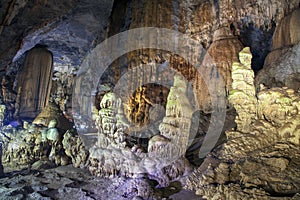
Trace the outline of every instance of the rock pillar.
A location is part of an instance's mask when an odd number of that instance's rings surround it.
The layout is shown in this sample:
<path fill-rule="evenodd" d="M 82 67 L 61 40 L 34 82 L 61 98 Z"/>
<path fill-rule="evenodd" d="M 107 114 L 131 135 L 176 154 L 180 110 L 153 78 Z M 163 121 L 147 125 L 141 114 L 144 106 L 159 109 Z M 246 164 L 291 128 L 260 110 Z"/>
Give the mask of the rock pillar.
<path fill-rule="evenodd" d="M 31 118 L 35 118 L 43 108 L 47 105 L 50 93 L 53 71 L 53 60 L 52 53 L 45 48 L 41 47 L 35 47 L 27 52 L 24 65 L 20 71 L 18 75 L 18 81 L 17 88 L 20 93 L 20 100 L 19 117 Z"/>

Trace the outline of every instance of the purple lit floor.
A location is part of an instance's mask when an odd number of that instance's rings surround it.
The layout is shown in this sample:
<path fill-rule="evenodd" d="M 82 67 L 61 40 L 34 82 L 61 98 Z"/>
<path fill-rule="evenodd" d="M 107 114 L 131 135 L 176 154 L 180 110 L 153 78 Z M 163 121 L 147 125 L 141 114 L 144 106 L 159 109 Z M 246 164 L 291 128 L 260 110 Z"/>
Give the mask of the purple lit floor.
<path fill-rule="evenodd" d="M 81 169 L 75 168 L 69 165 L 70 166 L 63 166 L 55 168 L 43 170 L 23 170 L 15 172 L 7 172 L 5 177 L 0 179 L 0 199 L 21 199 L 43 200 L 54 199 L 73 199 L 88 200 L 93 199 L 102 200 L 127 200 L 133 198 L 126 198 L 122 192 L 116 190 L 116 182 L 120 182 L 102 178 L 96 178 L 91 176 L 88 171 Z M 162 199 L 183 200 L 202 200 L 192 192 L 184 190 L 180 188 L 174 188 L 170 187 L 169 189 L 165 189 L 162 191 L 164 198 Z"/>

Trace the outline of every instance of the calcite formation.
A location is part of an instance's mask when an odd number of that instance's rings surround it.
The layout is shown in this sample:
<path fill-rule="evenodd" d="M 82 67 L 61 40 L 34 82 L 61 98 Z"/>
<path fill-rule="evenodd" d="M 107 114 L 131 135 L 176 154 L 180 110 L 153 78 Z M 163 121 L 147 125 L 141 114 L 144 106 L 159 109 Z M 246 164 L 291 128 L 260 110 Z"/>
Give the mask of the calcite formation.
<path fill-rule="evenodd" d="M 234 62 L 238 62 L 238 53 L 242 50 L 243 46 L 239 39 L 235 36 L 229 26 L 229 25 L 221 27 L 214 32 L 213 37 L 213 42 L 209 47 L 205 55 L 202 63 L 200 68 L 193 81 L 194 87 L 193 87 L 195 96 L 197 97 L 198 108 L 207 112 L 212 110 L 211 102 L 213 97 L 217 95 L 222 95 L 222 93 L 218 90 L 222 89 L 224 94 L 228 95 L 229 92 L 232 88 L 232 76 L 231 78 L 232 65 Z M 223 84 L 219 86 L 220 88 L 213 88 L 214 86 L 219 84 L 221 81 Z M 210 91 L 218 92 L 221 94 L 210 94 Z M 208 81 L 211 88 L 209 89 L 207 85 Z"/>
<path fill-rule="evenodd" d="M 118 125 L 118 118 L 114 117 L 120 108 L 118 102 L 118 97 L 113 93 L 107 93 L 103 98 L 100 104 L 101 108 L 99 112 L 99 118 L 97 122 L 98 128 L 98 142 L 90 150 L 90 163 L 89 170 L 94 175 L 104 177 L 110 177 L 123 176 L 133 178 L 143 178 L 156 180 L 162 188 L 169 185 L 170 181 L 173 181 L 185 175 L 190 168 L 188 161 L 183 157 L 187 149 L 190 124 L 191 124 L 192 109 L 186 94 L 187 84 L 182 76 L 175 76 L 174 81 L 174 86 L 170 89 L 167 104 L 166 116 L 160 126 L 160 134 L 154 136 L 149 140 L 147 153 L 142 147 L 137 145 L 131 146 L 127 143 L 127 138 L 123 128 L 126 123 L 120 120 L 122 129 L 117 129 Z"/>
<path fill-rule="evenodd" d="M 233 105 L 236 110 L 237 114 L 238 114 L 235 120 L 238 126 L 238 130 L 247 133 L 249 129 L 251 122 L 256 119 L 257 111 L 257 102 L 255 89 L 254 82 L 254 73 L 251 67 L 251 63 L 252 55 L 249 47 L 245 47 L 239 54 L 239 58 L 240 62 L 234 62 L 232 65 L 232 78 L 233 80 L 232 85 L 232 89 L 229 96 L 229 102 Z"/>
<path fill-rule="evenodd" d="M 299 20 L 300 14 L 300 8 L 291 13 L 287 17 L 283 18 L 276 28 L 272 39 L 271 52 L 267 56 L 265 60 L 263 69 L 259 72 L 256 78 L 258 85 L 263 84 L 269 87 L 279 87 L 286 86 L 292 89 L 296 90 L 300 89 L 299 75 L 300 71 L 300 59 L 299 61 L 300 53 L 300 29 L 299 31 L 300 24 Z"/>
<path fill-rule="evenodd" d="M 174 78 L 174 86 L 170 88 L 170 91 L 167 100 L 166 111 L 166 115 L 163 120 L 159 127 L 160 135 L 157 135 L 150 139 L 148 147 L 148 153 L 154 152 L 156 156 L 177 159 L 184 156 L 187 149 L 192 115 L 193 111 L 191 106 L 189 100 L 186 95 L 187 89 L 187 84 L 182 76 L 177 76 L 177 74 Z"/>
<path fill-rule="evenodd" d="M 57 123 L 55 119 L 51 119 L 48 127 L 43 127 L 24 121 L 22 127 L 15 128 L 10 125 L 6 125 L 0 128 L 0 140 L 3 150 L 2 160 L 4 165 L 10 170 L 28 168 L 28 167 L 39 168 L 40 164 L 47 163 L 53 166 L 72 164 L 77 167 L 84 167 L 87 161 L 88 153 L 84 146 L 81 139 L 74 133 L 70 133 L 71 130 L 64 132 L 60 132 L 56 127 Z"/>
<path fill-rule="evenodd" d="M 99 117 L 96 120 L 96 125 L 98 129 L 98 140 L 97 145 L 102 148 L 106 148 L 109 145 L 111 145 L 118 148 L 126 146 L 126 134 L 125 132 L 129 124 L 124 120 L 125 118 L 122 109 L 122 103 L 120 98 L 117 98 L 116 94 L 109 92 L 103 98 L 100 103 Z"/>
<path fill-rule="evenodd" d="M 18 74 L 17 89 L 20 93 L 19 95 L 20 99 L 19 108 L 19 113 L 16 115 L 20 117 L 34 118 L 38 115 L 47 104 L 49 99 L 51 87 L 53 72 L 53 60 L 51 52 L 45 48 L 41 47 L 36 47 L 27 52 L 27 53 L 24 65 L 21 69 Z"/>
<path fill-rule="evenodd" d="M 237 129 L 226 131 L 227 141 L 208 155 L 200 167 L 190 176 L 186 187 L 195 190 L 198 195 L 202 195 L 209 199 L 219 198 L 220 199 L 276 199 L 279 195 L 288 199 L 293 197 L 297 198 L 297 194 L 300 190 L 300 179 L 298 166 L 300 162 L 299 141 L 299 122 L 300 113 L 299 112 L 299 94 L 293 90 L 288 88 L 272 88 L 270 89 L 264 88 L 256 94 L 254 89 L 253 74 L 248 66 L 251 56 L 248 49 L 244 49 L 240 54 L 240 64 L 236 63 L 239 73 L 234 69 L 232 73 L 233 81 L 233 88 L 239 87 L 239 99 L 233 89 L 230 95 L 231 102 L 236 109 L 238 116 L 236 120 L 237 125 Z M 251 107 L 243 110 L 241 105 L 247 105 Z M 239 82 L 240 86 L 234 84 Z"/>
<path fill-rule="evenodd" d="M 5 114 L 6 106 L 2 104 L 0 104 L 0 127 L 4 125 L 3 122 L 4 124 Z"/>
<path fill-rule="evenodd" d="M 88 167 L 93 175 L 104 177 L 120 177 L 115 185 L 109 180 L 99 179 L 79 173 L 77 179 L 70 175 L 79 171 L 64 166 L 48 171 L 33 171 L 6 173 L 8 177 L 0 180 L 0 196 L 4 198 L 25 199 L 43 199 L 49 197 L 55 199 L 150 199 L 154 198 L 155 186 L 174 191 L 172 184 L 178 186 L 190 167 L 185 157 L 190 129 L 201 134 L 192 149 L 198 148 L 212 120 L 210 104 L 225 96 L 219 95 L 224 92 L 229 96 L 229 108 L 236 111 L 236 128 L 226 131 L 226 144 L 219 145 L 205 159 L 203 163 L 188 180 L 186 187 L 209 199 L 299 199 L 299 164 L 299 91 L 300 85 L 299 0 L 188 0 L 161 1 L 157 0 L 130 0 L 48 1 L 2 0 L 0 8 L 0 75 L 1 79 L 0 132 L 0 150 L 3 149 L 3 163 L 5 170 L 10 171 L 23 166 L 38 169 L 45 163 L 60 165 L 72 164 L 77 167 Z M 94 58 L 85 56 L 106 39 L 120 33 L 142 27 L 154 27 L 165 28 L 192 38 L 205 48 L 191 56 L 191 62 L 169 49 L 165 51 L 157 48 L 160 44 L 175 44 L 183 38 L 164 37 L 164 41 L 158 42 L 160 38 L 152 36 L 132 38 L 135 43 L 144 42 L 145 37 L 153 48 L 141 48 L 128 52 L 112 63 L 100 78 L 93 74 L 92 65 L 100 67 L 99 58 L 116 55 L 114 50 L 97 52 Z M 107 83 L 113 87 L 121 81 L 121 93 L 107 93 L 97 107 L 94 117 L 96 124 L 90 127 L 91 120 L 87 119 L 92 107 L 89 90 L 101 96 L 105 93 L 94 86 L 92 75 L 100 79 L 100 87 Z M 77 118 L 76 105 L 81 112 L 76 126 L 77 130 L 84 130 L 98 140 L 88 153 L 84 144 L 74 129 L 74 124 L 68 119 Z M 183 75 L 192 85 L 196 102 L 189 102 L 186 94 L 187 83 L 176 75 L 174 86 L 172 82 L 174 77 L 167 68 Z M 82 77 L 84 66 L 89 70 L 72 93 L 72 77 Z M 200 111 L 192 114 L 200 117 L 192 119 L 191 105 L 195 103 Z M 48 102 L 52 79 L 57 80 L 52 88 L 53 102 Z M 217 89 L 223 77 L 224 84 L 220 90 L 209 94 L 209 89 Z M 255 89 L 253 78 L 265 61 L 264 67 L 258 75 Z M 197 72 L 207 79 L 213 88 L 208 88 Z M 126 41 L 116 41 L 121 49 L 126 49 Z M 251 53 L 247 47 L 238 55 L 244 44 L 251 47 Z M 85 57 L 86 65 L 80 65 Z M 78 99 L 76 94 L 81 92 L 82 96 Z M 114 90 L 111 86 L 105 92 Z M 179 45 L 187 48 L 190 44 Z M 191 66 L 192 62 L 200 66 Z M 71 99 L 73 112 L 71 117 Z M 123 194 L 116 196 L 117 191 Z M 31 123 L 39 112 L 39 116 Z"/>
<path fill-rule="evenodd" d="M 48 129 L 42 129 L 33 125 L 28 125 L 25 129 L 17 130 L 15 128 L 5 127 L 2 130 L 3 136 L 7 138 L 4 142 L 4 146 L 5 150 L 3 156 L 3 160 L 6 165 L 10 166 L 11 170 L 17 167 L 27 167 L 34 163 L 35 161 L 49 157 L 50 160 L 59 164 L 61 163 L 58 153 L 61 148 L 59 145 L 59 137 L 58 133 L 56 129 L 51 127 Z"/>
<path fill-rule="evenodd" d="M 89 154 L 88 150 L 86 150 L 85 146 L 79 135 L 69 130 L 63 136 L 62 144 L 66 155 L 71 158 L 72 163 L 74 167 L 78 167 L 83 168 L 87 165 Z"/>
<path fill-rule="evenodd" d="M 37 116 L 33 121 L 32 123 L 37 125 L 46 127 L 49 125 L 50 121 L 54 119 L 57 123 L 56 126 L 57 128 L 62 130 L 65 131 L 69 130 L 73 128 L 73 124 L 68 120 L 60 109 L 59 105 L 58 105 L 54 102 L 50 101 L 47 105 Z"/>
<path fill-rule="evenodd" d="M 69 163 L 69 159 L 65 154 L 62 143 L 62 136 L 57 129 L 56 126 L 57 123 L 56 120 L 50 120 L 46 133 L 46 137 L 44 138 L 42 134 L 42 141 L 48 143 L 51 148 L 50 152 L 48 157 L 50 161 L 51 161 L 57 165 L 65 165 Z"/>
<path fill-rule="evenodd" d="M 168 93 L 167 88 L 161 86 L 148 84 L 147 86 L 142 86 L 138 88 L 130 98 L 125 108 L 124 112 L 131 123 L 135 123 L 139 127 L 145 126 L 155 122 L 161 116 L 154 116 L 161 113 L 154 113 L 159 110 L 155 110 L 154 105 L 160 105 L 165 107 Z M 152 79 L 151 76 L 152 76 L 151 71 L 145 67 L 144 69 L 145 71 L 144 79 L 148 79 L 148 78 Z M 127 82 L 134 81 L 135 80 L 130 80 Z"/>
<path fill-rule="evenodd" d="M 2 142 L 0 142 L 0 176 L 1 178 L 4 174 L 4 171 L 2 163 Z"/>

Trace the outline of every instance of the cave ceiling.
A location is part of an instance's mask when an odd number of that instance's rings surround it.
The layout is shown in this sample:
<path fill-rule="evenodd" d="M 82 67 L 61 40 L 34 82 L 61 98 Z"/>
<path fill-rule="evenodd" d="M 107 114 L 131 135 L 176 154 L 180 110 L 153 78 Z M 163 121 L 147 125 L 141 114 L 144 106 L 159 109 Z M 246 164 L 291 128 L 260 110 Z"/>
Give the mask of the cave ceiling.
<path fill-rule="evenodd" d="M 3 0 L 0 5 L 1 26 L 0 33 L 0 71 L 5 74 L 4 70 L 15 66 L 21 59 L 25 52 L 36 45 L 46 46 L 53 54 L 55 67 L 58 71 L 59 66 L 69 65 L 75 68 L 79 66 L 87 53 L 106 38 L 108 33 L 109 36 L 125 30 L 129 28 L 148 26 L 154 26 L 177 29 L 182 32 L 189 33 L 195 38 L 200 40 L 206 48 L 211 44 L 213 31 L 224 24 L 229 23 L 231 28 L 245 46 L 250 46 L 254 57 L 252 66 L 255 72 L 261 69 L 265 58 L 270 49 L 271 40 L 275 25 L 281 18 L 289 13 L 297 7 L 299 2 L 295 0 L 288 3 L 279 1 L 263 2 L 257 1 L 233 1 L 231 6 L 224 1 L 193 1 L 177 3 L 173 1 L 144 3 L 146 13 L 134 11 L 134 1 L 118 0 L 119 1 L 105 0 L 98 1 L 94 0 L 89 1 L 85 0 L 51 1 L 42 0 L 38 1 L 14 0 L 13 1 Z M 151 9 L 159 10 L 161 8 L 161 19 L 153 19 Z M 170 25 L 166 16 L 174 14 L 178 16 L 170 21 L 176 25 Z M 165 8 L 172 6 L 173 13 L 169 13 Z M 234 14 L 233 9 L 239 10 Z M 135 14 L 138 18 L 131 17 Z M 162 22 L 162 18 L 167 22 Z M 111 27 L 107 28 L 110 23 Z"/>
<path fill-rule="evenodd" d="M 89 50 L 95 46 L 100 41 L 104 38 L 104 33 L 112 7 L 113 1 L 109 0 L 94 1 L 80 1 L 76 0 L 64 1 L 9 1 L 3 0 L 0 5 L 1 25 L 0 36 L 0 50 L 1 54 L 0 69 L 2 71 L 10 65 L 14 65 L 15 62 L 22 59 L 22 55 L 36 45 L 46 46 L 52 52 L 54 60 L 55 67 L 67 65 L 75 67 L 79 66 L 82 60 Z"/>

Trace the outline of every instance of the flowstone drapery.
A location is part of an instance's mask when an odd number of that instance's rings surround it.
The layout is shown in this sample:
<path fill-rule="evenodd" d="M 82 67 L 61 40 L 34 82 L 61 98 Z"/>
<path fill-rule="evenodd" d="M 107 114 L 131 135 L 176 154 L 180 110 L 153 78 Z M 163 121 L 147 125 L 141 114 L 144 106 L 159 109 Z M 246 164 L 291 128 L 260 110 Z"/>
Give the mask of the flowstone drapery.
<path fill-rule="evenodd" d="M 123 176 L 133 178 L 143 178 L 156 180 L 160 186 L 164 187 L 169 185 L 170 181 L 176 180 L 183 176 L 190 168 L 188 161 L 184 157 L 188 144 L 189 130 L 191 122 L 192 109 L 186 94 L 187 90 L 187 84 L 182 76 L 176 75 L 174 78 L 174 85 L 170 90 L 167 103 L 166 116 L 160 125 L 159 129 L 161 133 L 152 137 L 149 141 L 147 154 L 139 145 L 130 146 L 127 142 L 128 137 L 130 137 L 130 133 L 127 133 L 128 124 L 125 119 L 122 110 L 122 104 L 118 97 L 112 92 L 106 94 L 101 101 L 99 115 L 96 120 L 96 124 L 98 128 L 98 141 L 90 150 L 90 171 L 93 175 L 110 178 L 118 176 Z"/>

